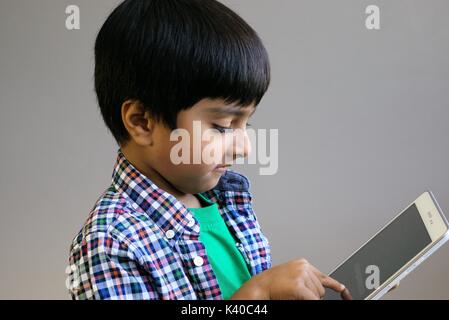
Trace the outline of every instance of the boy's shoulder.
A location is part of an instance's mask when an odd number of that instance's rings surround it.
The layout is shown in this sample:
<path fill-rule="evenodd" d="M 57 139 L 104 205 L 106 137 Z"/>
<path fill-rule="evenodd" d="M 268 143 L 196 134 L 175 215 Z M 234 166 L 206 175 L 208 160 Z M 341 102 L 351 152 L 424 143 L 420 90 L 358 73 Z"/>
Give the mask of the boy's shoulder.
<path fill-rule="evenodd" d="M 112 184 L 109 188 L 104 191 L 96 201 L 90 212 L 88 217 L 83 226 L 81 232 L 84 236 L 93 233 L 106 233 L 110 232 L 111 227 L 115 224 L 119 216 L 130 211 L 129 205 L 127 199 L 115 189 Z"/>
<path fill-rule="evenodd" d="M 233 191 L 248 192 L 250 188 L 250 182 L 248 178 L 244 175 L 240 173 L 233 170 L 228 169 L 225 173 L 220 179 L 216 186 L 211 190 L 224 191 Z"/>

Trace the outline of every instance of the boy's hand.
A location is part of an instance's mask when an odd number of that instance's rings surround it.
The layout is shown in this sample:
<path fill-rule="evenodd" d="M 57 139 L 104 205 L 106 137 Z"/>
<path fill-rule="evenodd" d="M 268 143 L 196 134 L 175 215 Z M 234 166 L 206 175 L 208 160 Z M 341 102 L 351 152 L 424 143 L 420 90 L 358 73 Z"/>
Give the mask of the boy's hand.
<path fill-rule="evenodd" d="M 342 294 L 342 299 L 351 299 L 349 292 L 345 290 L 345 286 L 321 272 L 304 259 L 299 259 L 274 267 L 255 276 L 245 283 L 230 299 L 284 300 L 318 300 L 324 297 L 326 287 Z"/>

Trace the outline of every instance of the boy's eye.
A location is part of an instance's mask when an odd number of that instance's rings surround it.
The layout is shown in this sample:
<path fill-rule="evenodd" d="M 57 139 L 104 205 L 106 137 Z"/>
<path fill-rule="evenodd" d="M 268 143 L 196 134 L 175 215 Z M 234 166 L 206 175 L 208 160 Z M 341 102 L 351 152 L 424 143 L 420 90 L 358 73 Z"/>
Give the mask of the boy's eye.
<path fill-rule="evenodd" d="M 213 124 L 213 128 L 220 132 L 221 133 L 226 133 L 227 131 L 231 131 L 232 129 L 232 127 L 226 127 L 220 126 L 216 124 Z"/>
<path fill-rule="evenodd" d="M 213 124 L 213 128 L 220 132 L 221 133 L 226 133 L 227 131 L 231 131 L 234 129 L 231 127 L 225 127 L 217 125 L 218 124 Z M 246 128 L 252 127 L 252 125 L 248 123 L 246 124 Z"/>

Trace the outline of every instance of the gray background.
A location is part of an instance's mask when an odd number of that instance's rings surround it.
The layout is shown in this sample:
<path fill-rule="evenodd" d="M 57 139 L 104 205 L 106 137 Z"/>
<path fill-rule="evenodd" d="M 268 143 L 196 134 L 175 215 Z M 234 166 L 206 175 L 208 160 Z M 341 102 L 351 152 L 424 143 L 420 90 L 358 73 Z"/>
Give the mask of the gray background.
<path fill-rule="evenodd" d="M 327 273 L 427 188 L 433 190 L 443 209 L 449 213 L 449 142 L 449 89 L 449 36 L 449 1 L 307 0 L 228 0 L 223 2 L 241 14 L 258 32 L 265 42 L 272 61 L 273 82 L 252 122 L 258 128 L 279 128 L 280 139 L 279 170 L 275 176 L 259 176 L 256 164 L 237 167 L 251 178 L 255 209 L 264 230 L 271 241 L 275 265 L 299 257 L 304 257 Z M 101 121 L 93 89 L 93 45 L 96 33 L 107 15 L 119 1 L 0 0 L 0 137 L 1 141 L 0 192 L 1 209 L 0 226 L 0 299 L 68 299 L 65 283 L 69 243 L 81 226 L 98 196 L 109 185 L 117 147 Z M 449 298 L 449 244 L 402 282 L 400 287 L 388 298 Z M 381 31 L 368 31 L 364 25 L 364 8 L 372 3 L 381 7 Z M 81 31 L 68 31 L 65 27 L 65 7 L 72 3 L 81 8 Z"/>

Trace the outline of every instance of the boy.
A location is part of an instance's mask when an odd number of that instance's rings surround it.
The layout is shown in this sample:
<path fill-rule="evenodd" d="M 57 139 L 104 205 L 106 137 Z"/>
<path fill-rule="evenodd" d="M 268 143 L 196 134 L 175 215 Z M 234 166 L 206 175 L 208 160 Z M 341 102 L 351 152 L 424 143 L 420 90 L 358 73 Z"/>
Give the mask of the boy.
<path fill-rule="evenodd" d="M 238 157 L 246 157 L 249 152 L 249 141 L 246 129 L 248 121 L 270 85 L 270 69 L 268 55 L 257 33 L 234 12 L 215 0 L 126 0 L 113 11 L 99 32 L 95 46 L 95 87 L 103 119 L 120 147 L 111 185 L 97 201 L 82 229 L 73 241 L 70 250 L 69 288 L 73 299 L 320 299 L 324 294 L 324 286 L 343 293 L 344 286 L 319 271 L 302 258 L 272 268 L 270 248 L 253 211 L 248 178 L 227 168 Z M 176 142 L 169 138 L 174 129 L 181 129 L 194 136 L 194 122 L 201 123 L 201 133 L 212 130 L 213 140 L 201 141 L 201 150 L 213 150 L 213 162 L 175 163 L 172 152 Z"/>

